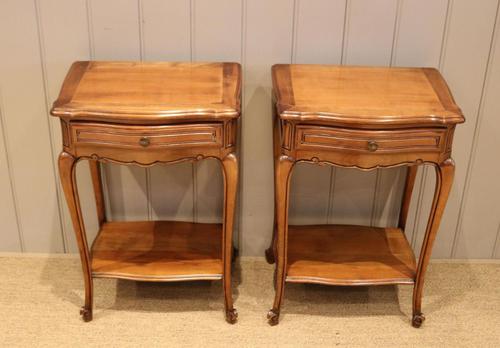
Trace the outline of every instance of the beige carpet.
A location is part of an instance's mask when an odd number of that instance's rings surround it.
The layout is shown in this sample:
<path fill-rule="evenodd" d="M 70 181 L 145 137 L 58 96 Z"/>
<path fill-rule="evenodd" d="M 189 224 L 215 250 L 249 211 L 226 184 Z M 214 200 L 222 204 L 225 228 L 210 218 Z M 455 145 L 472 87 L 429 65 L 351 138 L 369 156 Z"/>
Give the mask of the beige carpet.
<path fill-rule="evenodd" d="M 433 263 L 429 271 L 423 306 L 427 319 L 421 329 L 412 328 L 409 321 L 411 310 L 411 286 L 398 286 L 345 288 L 294 284 L 287 284 L 281 322 L 277 327 L 268 327 L 265 316 L 273 300 L 272 267 L 259 259 L 242 259 L 235 271 L 235 303 L 240 315 L 238 324 L 230 325 L 223 320 L 221 282 L 206 282 L 159 284 L 99 279 L 95 281 L 95 304 L 94 321 L 87 323 L 82 322 L 78 313 L 83 293 L 79 260 L 74 257 L 38 257 L 0 256 L 0 347 L 65 346 L 69 347 L 90 346 L 125 347 L 231 346 L 245 347 L 262 346 L 298 346 L 409 347 L 500 347 L 500 263 Z"/>

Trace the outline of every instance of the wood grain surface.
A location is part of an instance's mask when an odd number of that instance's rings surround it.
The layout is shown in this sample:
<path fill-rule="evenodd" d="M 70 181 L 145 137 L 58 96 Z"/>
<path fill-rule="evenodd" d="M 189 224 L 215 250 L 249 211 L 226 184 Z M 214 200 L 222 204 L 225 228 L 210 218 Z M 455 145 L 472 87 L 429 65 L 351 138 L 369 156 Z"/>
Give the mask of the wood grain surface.
<path fill-rule="evenodd" d="M 144 221 L 142 222 L 106 222 L 102 227 L 92 247 L 92 276 L 97 277 L 108 277 L 150 281 L 171 281 L 201 279 L 222 279 L 222 255 L 221 250 L 222 224 L 197 224 L 185 222 L 153 221 Z"/>

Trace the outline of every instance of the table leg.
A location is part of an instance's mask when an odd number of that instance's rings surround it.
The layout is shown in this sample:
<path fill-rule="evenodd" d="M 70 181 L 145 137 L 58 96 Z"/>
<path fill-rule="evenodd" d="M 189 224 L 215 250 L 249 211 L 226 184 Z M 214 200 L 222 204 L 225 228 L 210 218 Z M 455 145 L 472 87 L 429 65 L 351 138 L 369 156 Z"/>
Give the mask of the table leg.
<path fill-rule="evenodd" d="M 288 221 L 289 192 L 290 180 L 290 176 L 294 163 L 288 156 L 281 156 L 276 163 L 275 176 L 276 208 L 276 218 L 277 232 L 276 236 L 277 244 L 275 289 L 275 297 L 273 307 L 268 313 L 268 320 L 270 325 L 275 325 L 279 323 L 280 308 L 283 298 L 286 275 L 287 253 Z"/>
<path fill-rule="evenodd" d="M 434 196 L 430 214 L 418 263 L 417 271 L 413 295 L 413 307 L 412 326 L 419 328 L 425 319 L 421 311 L 421 300 L 425 274 L 431 254 L 432 248 L 440 223 L 452 185 L 455 169 L 453 159 L 449 159 L 439 165 L 435 165 L 436 175 L 436 184 Z"/>
<path fill-rule="evenodd" d="M 407 167 L 406 179 L 401 208 L 400 212 L 398 226 L 404 231 L 406 226 L 408 213 L 413 191 L 414 186 L 417 173 L 418 166 L 417 165 Z"/>
<path fill-rule="evenodd" d="M 100 227 L 106 221 L 105 208 L 104 197 L 102 183 L 102 179 L 100 167 L 100 163 L 96 160 L 89 160 L 89 165 L 93 186 L 96 205 L 98 220 Z"/>
<path fill-rule="evenodd" d="M 277 219 L 276 212 L 277 214 L 276 190 L 275 186 L 275 195 L 274 193 L 275 200 L 273 230 L 271 242 L 269 248 L 265 252 L 266 261 L 270 264 L 272 264 L 275 262 L 277 251 L 277 243 L 276 239 L 277 233 Z M 279 161 L 281 151 L 280 136 L 279 121 L 275 114 L 274 116 L 273 135 L 273 144 L 274 166 L 274 171 L 276 171 L 277 165 L 277 161 Z"/>
<path fill-rule="evenodd" d="M 84 278 L 85 288 L 85 303 L 80 312 L 85 322 L 92 321 L 93 294 L 93 284 L 92 279 L 90 257 L 81 210 L 76 180 L 76 158 L 66 152 L 62 152 L 59 157 L 58 161 L 61 180 L 72 221 L 74 230 L 78 244 Z"/>
<path fill-rule="evenodd" d="M 223 169 L 224 179 L 224 201 L 223 224 L 223 282 L 225 302 L 225 307 L 226 321 L 232 324 L 236 322 L 238 314 L 233 305 L 231 279 L 231 261 L 233 250 L 233 233 L 234 213 L 236 202 L 236 196 L 238 180 L 238 160 L 235 153 L 230 153 L 221 161 Z"/>

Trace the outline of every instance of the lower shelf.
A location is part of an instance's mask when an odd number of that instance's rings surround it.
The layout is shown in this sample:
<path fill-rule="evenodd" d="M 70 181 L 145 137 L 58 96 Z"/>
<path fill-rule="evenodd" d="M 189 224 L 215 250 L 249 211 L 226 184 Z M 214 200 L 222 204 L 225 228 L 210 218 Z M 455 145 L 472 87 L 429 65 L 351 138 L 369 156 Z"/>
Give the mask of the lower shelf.
<path fill-rule="evenodd" d="M 291 282 L 328 284 L 335 285 L 365 285 L 388 284 L 413 284 L 416 272 L 415 256 L 401 229 L 395 228 L 381 228 L 345 225 L 314 225 L 312 226 L 289 226 L 288 241 L 288 256 L 286 281 Z"/>
<path fill-rule="evenodd" d="M 213 280 L 222 278 L 223 269 L 222 258 L 222 224 L 204 224 L 184 222 L 156 221 L 144 221 L 142 222 L 108 222 L 104 223 L 92 247 L 91 253 L 93 277 L 101 277 L 118 278 L 147 281 Z"/>

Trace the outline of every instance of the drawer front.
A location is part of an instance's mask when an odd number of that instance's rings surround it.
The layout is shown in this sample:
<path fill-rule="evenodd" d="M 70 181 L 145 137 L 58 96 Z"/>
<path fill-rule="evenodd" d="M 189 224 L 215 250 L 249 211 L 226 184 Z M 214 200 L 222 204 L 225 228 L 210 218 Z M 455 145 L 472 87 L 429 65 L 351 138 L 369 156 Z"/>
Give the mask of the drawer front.
<path fill-rule="evenodd" d="M 446 129 L 440 129 L 394 130 L 389 131 L 371 130 L 355 130 L 341 129 L 326 127 L 302 126 L 297 126 L 296 139 L 296 149 L 312 149 L 338 150 L 367 153 L 387 153 L 410 152 L 440 152 L 445 150 L 445 141 Z"/>
<path fill-rule="evenodd" d="M 71 133 L 73 138 L 73 142 L 77 145 L 82 145 L 86 144 L 91 145 L 121 147 L 141 149 L 153 149 L 173 147 L 214 146 L 222 146 L 222 124 L 201 124 L 179 125 L 155 126 L 130 126 L 99 124 L 75 124 L 71 126 Z"/>

